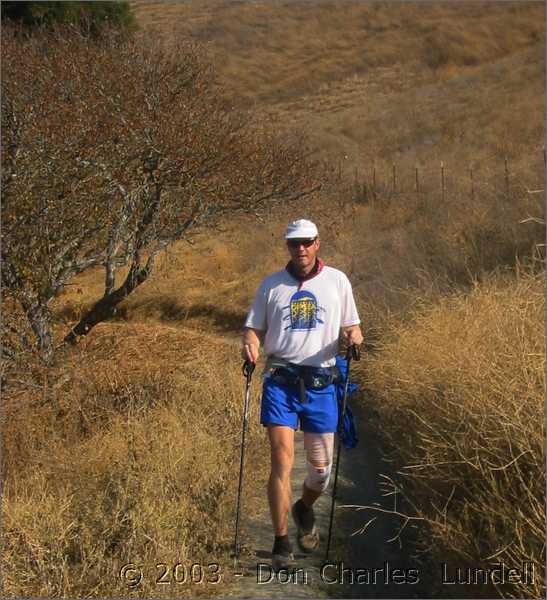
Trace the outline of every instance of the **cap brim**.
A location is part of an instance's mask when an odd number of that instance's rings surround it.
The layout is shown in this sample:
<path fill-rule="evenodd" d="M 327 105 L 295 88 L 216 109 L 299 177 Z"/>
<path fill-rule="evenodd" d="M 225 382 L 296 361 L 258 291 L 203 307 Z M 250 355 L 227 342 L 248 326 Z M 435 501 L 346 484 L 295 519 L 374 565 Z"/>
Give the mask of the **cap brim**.
<path fill-rule="evenodd" d="M 318 237 L 318 233 L 317 232 L 313 233 L 307 232 L 292 232 L 290 233 L 285 235 L 285 239 L 314 239 Z"/>

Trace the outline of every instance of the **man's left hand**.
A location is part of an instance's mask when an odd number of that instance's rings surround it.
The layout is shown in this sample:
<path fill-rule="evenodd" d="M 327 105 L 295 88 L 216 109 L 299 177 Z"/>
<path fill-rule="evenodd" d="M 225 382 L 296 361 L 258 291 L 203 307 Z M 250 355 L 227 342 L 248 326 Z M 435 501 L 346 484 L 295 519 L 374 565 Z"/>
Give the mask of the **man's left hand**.
<path fill-rule="evenodd" d="M 343 335 L 348 345 L 355 345 L 360 346 L 363 342 L 363 336 L 360 327 L 357 325 L 349 327 L 343 329 Z"/>

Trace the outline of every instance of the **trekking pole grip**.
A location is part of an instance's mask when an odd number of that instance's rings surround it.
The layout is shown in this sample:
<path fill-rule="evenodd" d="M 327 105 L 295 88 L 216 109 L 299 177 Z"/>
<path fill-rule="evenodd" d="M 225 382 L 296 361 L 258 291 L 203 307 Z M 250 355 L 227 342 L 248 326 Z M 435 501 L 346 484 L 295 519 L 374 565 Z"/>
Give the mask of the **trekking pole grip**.
<path fill-rule="evenodd" d="M 249 381 L 251 377 L 254 370 L 256 366 L 256 364 L 250 361 L 246 360 L 243 365 L 242 370 L 243 373 L 245 377 L 246 377 Z"/>
<path fill-rule="evenodd" d="M 348 347 L 347 352 L 347 359 L 351 359 L 350 358 L 354 360 L 359 361 L 361 356 L 360 352 L 360 348 L 357 344 L 352 344 Z"/>

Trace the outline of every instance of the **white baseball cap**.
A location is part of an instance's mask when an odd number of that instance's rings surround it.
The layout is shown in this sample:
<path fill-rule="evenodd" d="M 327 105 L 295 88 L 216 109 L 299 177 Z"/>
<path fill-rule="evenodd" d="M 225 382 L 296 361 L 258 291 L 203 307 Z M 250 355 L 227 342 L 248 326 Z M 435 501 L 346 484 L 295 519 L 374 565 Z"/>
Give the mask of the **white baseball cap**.
<path fill-rule="evenodd" d="M 304 219 L 300 219 L 290 223 L 287 228 L 285 239 L 310 239 L 318 237 L 318 230 L 315 224 L 308 220 Z"/>

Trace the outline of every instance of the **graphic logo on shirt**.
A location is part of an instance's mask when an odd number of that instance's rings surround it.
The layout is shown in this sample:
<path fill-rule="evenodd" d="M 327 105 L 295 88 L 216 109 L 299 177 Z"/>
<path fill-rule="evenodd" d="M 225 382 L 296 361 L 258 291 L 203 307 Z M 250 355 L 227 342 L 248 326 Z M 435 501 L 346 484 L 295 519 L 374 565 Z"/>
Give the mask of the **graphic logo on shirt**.
<path fill-rule="evenodd" d="M 295 293 L 292 297 L 289 305 L 283 308 L 283 310 L 289 310 L 288 314 L 284 318 L 284 320 L 290 320 L 290 324 L 284 329 L 301 330 L 308 330 L 315 329 L 318 324 L 322 324 L 325 322 L 319 318 L 319 313 L 324 312 L 324 308 L 318 306 L 316 297 L 309 291 L 302 290 Z"/>

